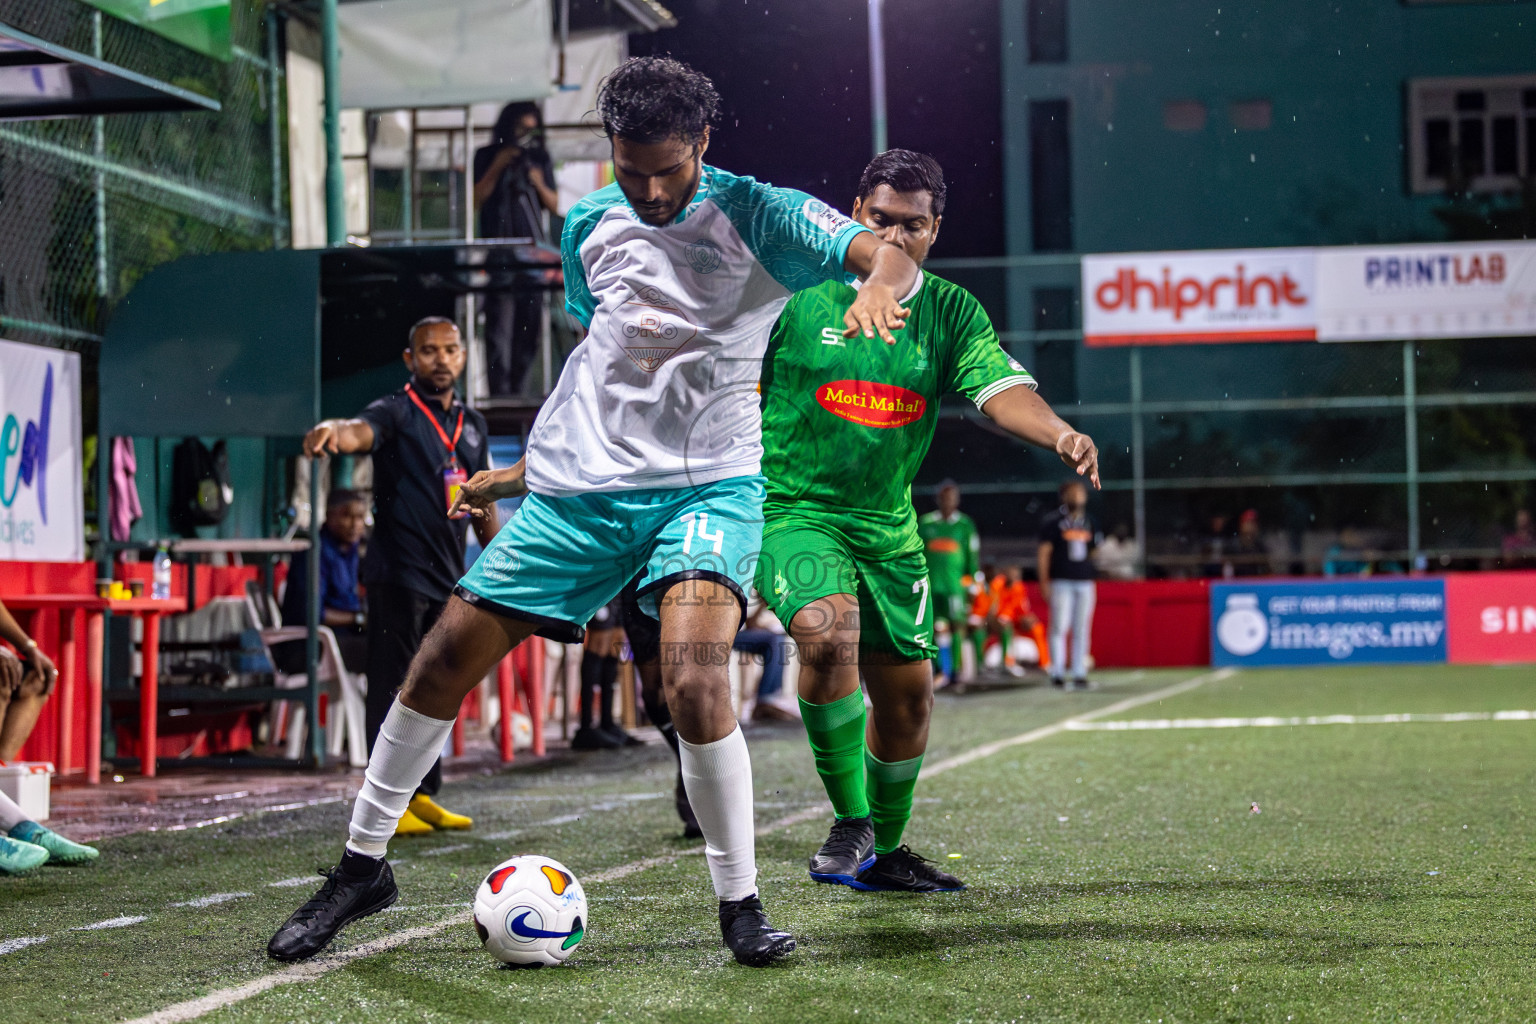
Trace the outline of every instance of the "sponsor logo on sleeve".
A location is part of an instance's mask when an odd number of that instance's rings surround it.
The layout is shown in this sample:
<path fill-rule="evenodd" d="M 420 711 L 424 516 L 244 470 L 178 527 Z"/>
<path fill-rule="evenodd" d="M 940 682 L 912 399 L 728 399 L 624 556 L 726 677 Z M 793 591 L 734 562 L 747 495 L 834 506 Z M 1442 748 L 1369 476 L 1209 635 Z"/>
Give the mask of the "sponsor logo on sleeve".
<path fill-rule="evenodd" d="M 802 212 L 809 221 L 831 235 L 836 235 L 853 222 L 849 218 L 821 202 L 813 199 L 806 202 L 802 208 Z"/>

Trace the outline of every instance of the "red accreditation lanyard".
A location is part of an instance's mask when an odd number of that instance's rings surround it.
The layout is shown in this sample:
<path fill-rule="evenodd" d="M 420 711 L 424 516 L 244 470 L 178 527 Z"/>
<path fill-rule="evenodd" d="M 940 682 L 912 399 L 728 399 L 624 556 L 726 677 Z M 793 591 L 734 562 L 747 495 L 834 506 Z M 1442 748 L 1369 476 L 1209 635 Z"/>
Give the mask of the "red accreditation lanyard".
<path fill-rule="evenodd" d="M 431 411 L 415 392 L 408 382 L 404 387 L 409 398 L 428 419 L 447 450 L 447 460 L 442 471 L 446 510 L 451 511 L 458 498 L 460 489 L 467 480 L 467 475 L 457 462 L 456 446 L 461 436 L 464 422 L 464 409 L 460 408 L 455 431 L 451 440 Z M 465 512 L 453 518 L 464 518 Z"/>

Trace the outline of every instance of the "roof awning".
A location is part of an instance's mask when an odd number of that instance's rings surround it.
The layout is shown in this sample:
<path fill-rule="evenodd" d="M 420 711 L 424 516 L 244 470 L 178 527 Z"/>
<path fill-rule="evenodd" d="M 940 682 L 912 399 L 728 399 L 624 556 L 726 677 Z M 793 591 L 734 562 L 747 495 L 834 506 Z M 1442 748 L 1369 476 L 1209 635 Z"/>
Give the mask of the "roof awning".
<path fill-rule="evenodd" d="M 38 119 L 135 112 L 205 110 L 221 110 L 219 101 L 52 43 L 0 22 L 0 120 Z"/>

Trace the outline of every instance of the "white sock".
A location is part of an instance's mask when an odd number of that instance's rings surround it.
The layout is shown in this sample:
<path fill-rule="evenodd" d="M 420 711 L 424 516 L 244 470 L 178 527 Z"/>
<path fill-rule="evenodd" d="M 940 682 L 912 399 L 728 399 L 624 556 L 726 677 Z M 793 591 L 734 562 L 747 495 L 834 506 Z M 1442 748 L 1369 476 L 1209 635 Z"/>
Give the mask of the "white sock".
<path fill-rule="evenodd" d="M 755 844 L 751 763 L 744 735 L 738 725 L 728 736 L 714 742 L 696 745 L 679 738 L 681 769 L 688 798 L 706 841 L 705 853 L 716 894 L 720 900 L 738 900 L 756 893 Z"/>
<path fill-rule="evenodd" d="M 0 836 L 8 833 L 11 828 L 24 821 L 29 820 L 27 816 L 18 805 L 5 794 L 0 791 Z"/>
<path fill-rule="evenodd" d="M 364 784 L 354 803 L 347 849 L 378 859 L 385 855 L 388 842 L 417 788 L 438 757 L 454 722 L 428 717 L 404 707 L 397 697 L 382 725 L 368 763 Z"/>

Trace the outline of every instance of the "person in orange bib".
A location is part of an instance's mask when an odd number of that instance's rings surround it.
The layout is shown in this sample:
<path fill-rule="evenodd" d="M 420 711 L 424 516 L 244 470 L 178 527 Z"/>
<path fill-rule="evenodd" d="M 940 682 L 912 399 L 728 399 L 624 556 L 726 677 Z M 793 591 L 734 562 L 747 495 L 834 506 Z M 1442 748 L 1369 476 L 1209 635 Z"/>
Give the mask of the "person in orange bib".
<path fill-rule="evenodd" d="M 1005 670 L 1011 675 L 1023 675 L 1023 670 L 1017 663 L 1013 650 L 1013 640 L 1016 630 L 1025 630 L 1032 636 L 1039 652 L 1039 665 L 1048 671 L 1050 662 L 1048 642 L 1044 626 L 1032 610 L 1021 568 L 1015 564 L 1005 568 L 1003 575 L 993 579 L 995 591 L 994 615 L 1004 653 Z"/>

